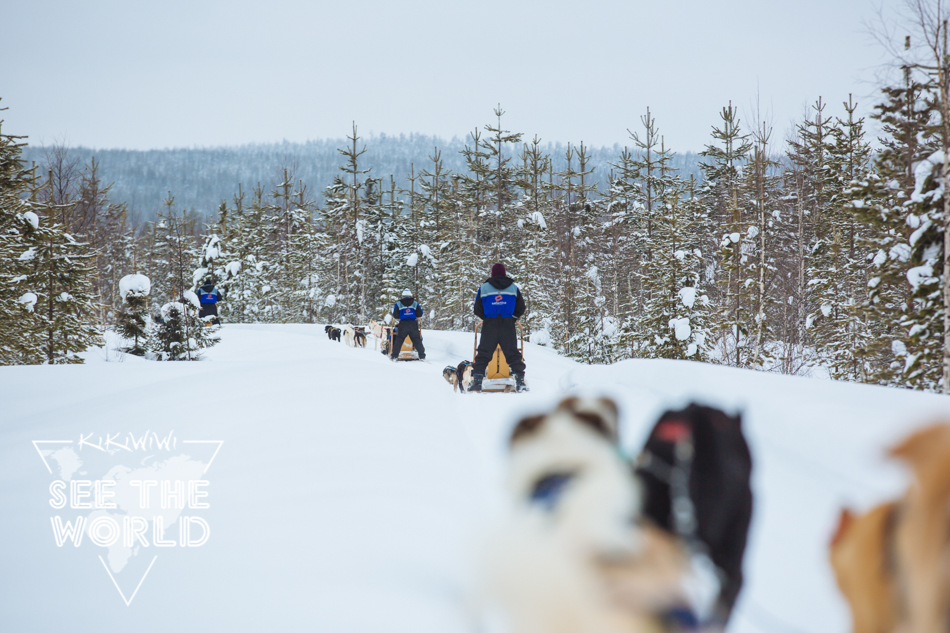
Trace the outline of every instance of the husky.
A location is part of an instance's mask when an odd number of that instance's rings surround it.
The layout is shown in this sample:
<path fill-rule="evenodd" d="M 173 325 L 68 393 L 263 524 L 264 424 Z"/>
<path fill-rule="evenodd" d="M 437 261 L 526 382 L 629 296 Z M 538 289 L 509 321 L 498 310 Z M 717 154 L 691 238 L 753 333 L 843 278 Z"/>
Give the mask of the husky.
<path fill-rule="evenodd" d="M 345 344 L 349 347 L 355 347 L 355 332 L 354 327 L 350 324 L 345 324 L 340 328 L 342 329 L 343 337 Z"/>
<path fill-rule="evenodd" d="M 751 454 L 742 431 L 741 418 L 707 406 L 692 404 L 683 409 L 666 411 L 655 424 L 636 463 L 636 472 L 644 488 L 643 515 L 655 525 L 684 542 L 691 552 L 691 562 L 697 575 L 696 594 L 692 598 L 695 613 L 682 615 L 701 619 L 698 623 L 686 622 L 687 627 L 725 628 L 743 583 L 743 559 L 752 515 Z"/>
<path fill-rule="evenodd" d="M 509 614 L 512 633 L 575 633 L 583 630 L 604 633 L 658 633 L 664 629 L 656 614 L 684 599 L 681 586 L 687 563 L 685 553 L 675 538 L 637 523 L 642 494 L 628 464 L 621 458 L 617 445 L 618 411 L 612 400 L 567 398 L 549 413 L 526 417 L 511 432 L 508 488 L 512 504 L 509 521 L 498 534 L 488 555 L 486 575 L 488 590 Z M 620 587 L 625 600 L 614 600 L 610 589 Z"/>
<path fill-rule="evenodd" d="M 468 387 L 471 383 L 472 371 L 472 362 L 465 360 L 460 363 L 458 367 L 446 366 L 443 370 L 443 378 L 453 386 L 453 391 L 459 391 L 463 393 L 467 392 Z"/>
<path fill-rule="evenodd" d="M 830 550 L 830 560 L 840 588 L 851 608 L 855 633 L 873 633 L 897 630 L 908 633 L 944 633 L 950 629 L 950 488 L 950 423 L 940 423 L 919 430 L 891 449 L 889 455 L 909 467 L 914 477 L 902 499 L 876 507 L 862 516 L 855 517 L 847 510 L 843 511 Z"/>
<path fill-rule="evenodd" d="M 386 328 L 375 320 L 371 320 L 369 324 L 369 333 L 374 337 L 374 350 L 378 349 L 380 343 L 386 336 Z"/>
<path fill-rule="evenodd" d="M 892 501 L 877 506 L 866 513 L 859 515 L 848 509 L 843 509 L 829 549 L 829 558 L 839 587 L 848 602 L 852 617 L 852 633 L 892 633 L 898 629 L 900 608 L 898 597 L 898 585 L 894 565 L 893 541 L 894 523 L 897 516 L 898 502 Z"/>
<path fill-rule="evenodd" d="M 365 348 L 366 346 L 366 335 L 362 328 L 354 328 L 354 344 L 356 347 Z"/>
<path fill-rule="evenodd" d="M 335 340 L 340 343 L 341 337 L 341 332 L 340 328 L 336 328 L 331 325 L 327 325 L 325 328 L 325 332 L 326 332 L 330 340 Z"/>

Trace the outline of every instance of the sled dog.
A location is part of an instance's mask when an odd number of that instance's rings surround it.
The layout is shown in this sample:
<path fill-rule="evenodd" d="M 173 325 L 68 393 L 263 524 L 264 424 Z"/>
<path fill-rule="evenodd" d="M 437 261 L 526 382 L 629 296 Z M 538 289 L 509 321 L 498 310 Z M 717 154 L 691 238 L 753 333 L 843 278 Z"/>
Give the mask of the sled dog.
<path fill-rule="evenodd" d="M 499 532 L 487 557 L 487 590 L 509 614 L 512 633 L 576 633 L 584 630 L 605 633 L 659 633 L 664 629 L 655 614 L 682 600 L 681 582 L 687 559 L 678 542 L 661 531 L 637 524 L 640 494 L 636 480 L 617 449 L 618 411 L 612 400 L 567 398 L 549 413 L 526 417 L 511 432 L 508 486 L 512 504 L 509 520 Z M 613 600 L 611 588 L 623 588 L 624 601 Z"/>
<path fill-rule="evenodd" d="M 859 518 L 844 510 L 830 549 L 830 559 L 840 588 L 851 608 L 855 633 L 872 633 L 897 630 L 908 633 L 944 633 L 950 629 L 950 423 L 941 423 L 919 430 L 891 449 L 889 454 L 910 468 L 913 478 L 904 496 L 896 502 L 881 505 Z"/>
<path fill-rule="evenodd" d="M 374 339 L 374 350 L 377 349 L 380 343 L 386 336 L 386 328 L 375 320 L 371 320 L 369 324 L 369 331 L 372 335 Z"/>
<path fill-rule="evenodd" d="M 340 328 L 336 328 L 331 325 L 327 325 L 325 328 L 325 332 L 327 333 L 329 340 L 336 340 L 338 343 L 341 339 L 341 332 Z"/>
<path fill-rule="evenodd" d="M 751 455 L 741 428 L 741 418 L 710 407 L 691 404 L 684 409 L 664 412 L 653 428 L 637 461 L 636 471 L 644 490 L 643 515 L 658 527 L 681 540 L 691 553 L 691 565 L 708 576 L 698 587 L 704 595 L 695 597 L 700 625 L 724 629 L 743 583 L 742 566 L 748 531 L 752 516 Z"/>
<path fill-rule="evenodd" d="M 351 324 L 344 324 L 341 329 L 342 329 L 343 337 L 345 344 L 349 347 L 355 347 L 355 330 Z"/>
<path fill-rule="evenodd" d="M 848 602 L 852 617 L 853 633 L 892 633 L 897 630 L 898 616 L 897 581 L 895 575 L 893 552 L 893 530 L 898 506 L 897 502 L 887 502 L 859 516 L 848 509 L 843 509 L 829 549 L 829 558 L 839 587 Z"/>
<path fill-rule="evenodd" d="M 443 370 L 443 376 L 453 387 L 453 391 L 458 391 L 465 393 L 471 383 L 472 367 L 472 363 L 466 360 L 461 362 L 457 367 L 447 366 Z"/>

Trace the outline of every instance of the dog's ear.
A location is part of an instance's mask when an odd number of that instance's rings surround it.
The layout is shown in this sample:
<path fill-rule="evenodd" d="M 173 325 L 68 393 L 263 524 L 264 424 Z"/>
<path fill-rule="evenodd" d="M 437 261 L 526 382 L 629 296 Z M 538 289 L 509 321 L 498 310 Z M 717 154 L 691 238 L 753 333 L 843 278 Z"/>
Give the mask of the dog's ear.
<path fill-rule="evenodd" d="M 615 402 L 608 398 L 583 399 L 575 397 L 571 397 L 562 401 L 557 408 L 568 411 L 583 424 L 589 427 L 613 443 L 618 440 L 619 410 Z"/>
<path fill-rule="evenodd" d="M 540 415 L 529 416 L 524 418 L 517 423 L 512 431 L 509 442 L 512 445 L 518 441 L 527 437 L 535 433 L 542 425 L 547 416 L 539 414 Z"/>
<path fill-rule="evenodd" d="M 839 517 L 838 523 L 835 529 L 830 542 L 830 546 L 833 547 L 839 543 L 840 541 L 848 531 L 855 519 L 854 513 L 848 508 L 842 508 Z"/>
<path fill-rule="evenodd" d="M 940 423 L 918 430 L 890 449 L 889 455 L 901 460 L 916 470 L 935 459 L 942 459 L 950 443 L 950 424 Z"/>

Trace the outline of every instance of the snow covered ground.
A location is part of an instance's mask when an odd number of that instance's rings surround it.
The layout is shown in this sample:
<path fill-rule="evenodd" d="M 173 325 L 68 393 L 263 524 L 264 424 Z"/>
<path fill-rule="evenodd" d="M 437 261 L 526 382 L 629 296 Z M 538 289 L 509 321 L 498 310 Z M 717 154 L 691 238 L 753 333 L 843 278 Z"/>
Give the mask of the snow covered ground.
<path fill-rule="evenodd" d="M 201 363 L 158 363 L 92 350 L 85 366 L 0 367 L 0 631 L 165 631 L 182 627 L 212 631 L 308 631 L 438 633 L 476 630 L 467 607 L 474 543 L 499 506 L 505 434 L 521 413 L 547 408 L 568 392 L 608 394 L 621 404 L 625 445 L 632 453 L 659 412 L 693 399 L 743 413 L 755 461 L 756 505 L 747 564 L 747 584 L 730 630 L 736 633 L 842 633 L 848 629 L 847 614 L 826 563 L 825 547 L 842 502 L 863 508 L 902 489 L 905 474 L 882 459 L 882 449 L 914 427 L 950 412 L 950 399 L 941 396 L 752 372 L 687 362 L 633 360 L 606 367 L 585 367 L 532 344 L 526 348 L 530 394 L 458 395 L 441 377 L 442 366 L 472 357 L 472 336 L 458 333 L 424 331 L 430 363 L 390 363 L 381 354 L 329 341 L 320 326 L 229 325 Z M 110 521 L 124 530 L 123 516 L 148 516 L 131 481 L 192 479 L 197 475 L 209 482 L 184 508 L 176 508 L 173 484 L 164 510 L 166 548 L 155 545 L 153 523 L 105 548 L 94 544 L 88 531 L 78 547 L 64 534 L 59 548 L 55 532 L 79 517 L 102 517 L 96 537 L 108 543 Z M 95 480 L 107 480 L 101 502 L 116 501 L 119 510 L 56 508 L 51 482 L 65 480 L 63 500 L 75 491 L 77 503 L 95 503 Z M 202 545 L 182 548 L 181 524 L 192 526 L 184 541 Z M 149 502 L 160 505 L 162 484 L 156 484 Z"/>

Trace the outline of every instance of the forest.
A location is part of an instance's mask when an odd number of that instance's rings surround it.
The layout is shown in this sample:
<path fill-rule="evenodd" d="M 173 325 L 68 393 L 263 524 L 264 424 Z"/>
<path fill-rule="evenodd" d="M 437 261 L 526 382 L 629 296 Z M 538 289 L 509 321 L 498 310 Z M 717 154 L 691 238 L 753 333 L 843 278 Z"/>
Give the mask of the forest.
<path fill-rule="evenodd" d="M 431 136 L 361 138 L 356 124 L 330 153 L 326 142 L 312 143 L 311 152 L 281 154 L 281 146 L 178 152 L 174 164 L 193 178 L 185 193 L 158 190 L 145 157 L 114 150 L 97 155 L 63 146 L 29 148 L 26 139 L 0 127 L 0 364 L 71 363 L 109 329 L 153 339 L 155 323 L 172 303 L 189 312 L 188 296 L 209 277 L 227 296 L 220 309 L 224 323 L 364 323 L 383 319 L 405 287 L 426 307 L 423 328 L 471 331 L 473 295 L 494 262 L 503 262 L 529 304 L 522 322 L 528 338 L 585 363 L 611 363 L 630 358 L 684 359 L 791 374 L 825 373 L 836 379 L 945 392 L 950 388 L 950 247 L 950 199 L 942 194 L 950 171 L 950 119 L 945 24 L 922 21 L 891 79 L 880 89 L 871 115 L 880 133 L 872 140 L 850 94 L 817 98 L 789 138 L 779 139 L 764 116 L 741 121 L 737 107 L 724 103 L 703 152 L 681 156 L 665 145 L 659 115 L 648 109 L 631 124 L 627 145 L 593 150 L 583 143 L 555 145 L 507 129 L 501 105 L 466 138 L 430 148 Z M 130 273 L 146 276 L 150 284 L 135 306 L 119 282 Z M 112 173 L 141 174 L 125 183 L 104 180 L 107 159 Z M 269 157 L 247 167 L 254 152 Z"/>

